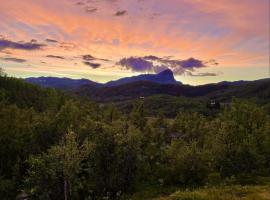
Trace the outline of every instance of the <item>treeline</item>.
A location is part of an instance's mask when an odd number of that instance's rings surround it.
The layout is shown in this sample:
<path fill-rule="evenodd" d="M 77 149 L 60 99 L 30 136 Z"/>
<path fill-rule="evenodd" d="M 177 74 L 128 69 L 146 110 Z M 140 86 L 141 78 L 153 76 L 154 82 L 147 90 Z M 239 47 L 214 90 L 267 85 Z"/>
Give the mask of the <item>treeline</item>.
<path fill-rule="evenodd" d="M 257 176 L 270 176 L 270 118 L 264 109 L 252 103 L 235 99 L 230 105 L 222 110 L 215 118 L 206 116 L 193 111 L 180 111 L 173 120 L 169 120 L 160 114 L 153 118 L 149 118 L 145 112 L 145 105 L 143 100 L 134 104 L 132 112 L 124 114 L 112 105 L 100 105 L 65 95 L 53 89 L 44 89 L 25 83 L 21 80 L 1 75 L 0 80 L 0 199 L 15 199 L 18 194 L 25 193 L 31 199 L 53 200 L 70 199 L 128 199 L 130 195 L 143 185 L 173 185 L 181 187 L 194 187 L 207 184 L 216 185 L 226 182 L 243 184 L 252 183 Z"/>

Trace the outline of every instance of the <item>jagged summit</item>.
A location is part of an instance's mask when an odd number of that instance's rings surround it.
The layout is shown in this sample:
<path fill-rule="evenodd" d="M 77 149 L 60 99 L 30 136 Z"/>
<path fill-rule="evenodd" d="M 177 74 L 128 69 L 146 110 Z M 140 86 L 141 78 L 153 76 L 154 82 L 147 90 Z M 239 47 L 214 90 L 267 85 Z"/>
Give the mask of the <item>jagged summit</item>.
<path fill-rule="evenodd" d="M 164 78 L 166 80 L 175 81 L 174 75 L 172 71 L 173 70 L 167 69 L 157 74 L 158 76 Z"/>
<path fill-rule="evenodd" d="M 123 78 L 115 81 L 111 81 L 105 84 L 107 86 L 115 86 L 138 81 L 148 81 L 161 84 L 178 84 L 180 83 L 175 80 L 173 73 L 170 69 L 167 69 L 157 74 L 144 74 L 136 76 L 128 77 Z"/>
<path fill-rule="evenodd" d="M 173 76 L 173 73 L 171 69 L 167 69 L 163 71 L 162 71 L 159 73 L 157 74 L 162 75 L 169 75 Z"/>

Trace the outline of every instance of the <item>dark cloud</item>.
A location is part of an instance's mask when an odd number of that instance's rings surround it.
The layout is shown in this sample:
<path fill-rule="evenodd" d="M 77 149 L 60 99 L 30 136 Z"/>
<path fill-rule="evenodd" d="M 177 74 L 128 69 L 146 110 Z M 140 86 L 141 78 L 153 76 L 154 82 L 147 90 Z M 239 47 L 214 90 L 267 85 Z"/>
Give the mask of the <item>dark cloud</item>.
<path fill-rule="evenodd" d="M 93 13 L 97 11 L 98 9 L 99 8 L 91 7 L 87 6 L 85 9 L 85 12 L 89 13 Z"/>
<path fill-rule="evenodd" d="M 7 61 L 15 62 L 19 63 L 23 63 L 27 61 L 28 60 L 13 57 L 9 57 L 5 58 L 2 58 L 2 60 Z"/>
<path fill-rule="evenodd" d="M 30 50 L 38 50 L 45 46 L 46 46 L 46 45 L 38 43 L 37 42 L 36 40 L 32 40 L 29 42 L 22 42 L 24 41 L 19 42 L 15 42 L 5 39 L 1 38 L 3 39 L 0 39 L 0 50 L 7 49 L 7 48 L 12 49 Z"/>
<path fill-rule="evenodd" d="M 139 57 L 134 57 L 124 58 L 120 60 L 117 64 L 127 69 L 131 69 L 133 71 L 141 72 L 146 71 L 150 71 L 158 73 L 162 71 L 167 69 L 171 69 L 174 73 L 174 74 L 181 75 L 186 73 L 188 75 L 193 76 L 191 75 L 198 76 L 212 76 L 217 75 L 219 74 L 207 73 L 194 74 L 190 73 L 192 72 L 196 69 L 210 66 L 211 65 L 217 65 L 218 63 L 214 60 L 213 59 L 209 61 L 205 62 L 201 60 L 193 58 L 189 58 L 184 60 L 181 60 L 171 59 L 171 57 L 167 57 L 161 58 L 156 56 L 150 55 L 149 56 Z"/>
<path fill-rule="evenodd" d="M 65 58 L 61 56 L 52 55 L 48 55 L 45 57 L 50 58 L 62 59 L 66 59 Z"/>
<path fill-rule="evenodd" d="M 121 66 L 128 68 L 126 69 L 132 69 L 130 70 L 140 72 L 147 71 L 153 71 L 154 66 L 152 62 L 148 61 L 143 58 L 139 57 L 130 57 L 128 58 L 124 58 L 120 60 L 117 64 Z"/>
<path fill-rule="evenodd" d="M 89 54 L 87 55 L 83 55 L 82 58 L 87 61 L 90 61 L 98 59 L 93 56 Z"/>
<path fill-rule="evenodd" d="M 205 65 L 206 63 L 200 60 L 194 58 L 190 58 L 185 60 L 180 60 L 170 59 L 170 57 L 161 58 L 156 56 L 150 55 L 148 56 L 143 57 L 143 59 L 148 60 L 154 61 L 158 61 L 162 63 L 162 64 L 166 64 L 171 66 L 174 67 L 181 66 L 181 68 L 189 69 L 205 67 L 207 65 Z M 215 60 L 211 60 L 212 63 Z M 211 64 L 210 63 L 209 60 L 207 63 Z"/>
<path fill-rule="evenodd" d="M 180 74 L 187 70 L 189 71 L 193 71 L 194 69 L 199 68 L 206 67 L 204 61 L 193 58 L 189 58 L 185 60 L 166 59 L 165 59 L 163 58 L 158 61 L 166 65 L 170 66 L 175 73 Z"/>
<path fill-rule="evenodd" d="M 94 69 L 99 68 L 101 65 L 102 64 L 90 62 L 88 61 L 84 61 L 83 63 L 88 66 L 89 66 Z"/>
<path fill-rule="evenodd" d="M 125 10 L 121 10 L 123 11 L 118 11 L 113 15 L 118 16 L 123 16 L 127 14 L 127 11 Z"/>
<path fill-rule="evenodd" d="M 200 68 L 205 67 L 205 63 L 204 65 L 203 61 L 197 59 L 191 58 L 188 59 L 179 61 L 176 63 L 178 64 L 182 67 L 187 69 L 190 68 L 188 69 L 196 68 Z"/>
<path fill-rule="evenodd" d="M 98 58 L 93 56 L 89 54 L 85 55 L 82 55 L 83 60 L 86 61 L 92 61 L 96 60 L 103 61 L 110 61 L 110 60 L 102 58 Z"/>
<path fill-rule="evenodd" d="M 53 39 L 48 39 L 48 38 L 44 41 L 51 43 L 60 43 L 58 41 Z"/>

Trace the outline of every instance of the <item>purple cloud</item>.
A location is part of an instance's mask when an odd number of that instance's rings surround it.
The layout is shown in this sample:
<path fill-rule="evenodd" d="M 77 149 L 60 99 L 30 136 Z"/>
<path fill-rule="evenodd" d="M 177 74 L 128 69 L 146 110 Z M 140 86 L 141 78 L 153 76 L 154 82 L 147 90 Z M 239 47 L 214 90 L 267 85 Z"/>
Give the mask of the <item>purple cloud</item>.
<path fill-rule="evenodd" d="M 199 68 L 206 67 L 204 63 L 203 62 L 203 61 L 196 59 L 192 58 L 189 58 L 189 59 L 178 61 L 178 64 L 182 67 L 188 69 Z"/>
<path fill-rule="evenodd" d="M 158 73 L 162 71 L 167 69 L 171 69 L 174 73 L 175 74 L 180 75 L 185 74 L 185 72 L 191 73 L 188 75 L 192 75 L 192 71 L 199 68 L 207 67 L 211 65 L 215 65 L 219 64 L 214 60 L 211 60 L 206 62 L 198 59 L 193 58 L 189 58 L 184 60 L 178 60 L 169 58 L 171 57 L 165 58 L 161 58 L 156 56 L 150 55 L 149 56 L 139 57 L 134 57 L 124 58 L 120 60 L 117 64 L 128 69 L 139 72 L 150 71 Z M 197 74 L 193 76 L 214 76 L 214 74 L 209 74 L 211 73 L 206 74 L 200 73 L 202 74 Z"/>
<path fill-rule="evenodd" d="M 149 71 L 153 71 L 154 66 L 152 62 L 148 61 L 143 58 L 139 57 L 131 57 L 129 58 L 124 58 L 120 60 L 117 64 L 121 66 L 128 68 L 126 69 L 132 69 L 130 70 L 138 72 Z"/>
<path fill-rule="evenodd" d="M 93 63 L 88 61 L 84 61 L 83 63 L 88 66 L 89 66 L 94 69 L 98 68 L 102 65 L 99 63 Z"/>
<path fill-rule="evenodd" d="M 32 40 L 29 42 L 15 42 L 5 39 L 1 38 L 3 39 L 0 39 L 0 50 L 7 49 L 7 48 L 12 49 L 30 50 L 36 50 L 40 49 L 45 46 L 47 45 L 37 43 L 37 41 L 36 40 Z"/>

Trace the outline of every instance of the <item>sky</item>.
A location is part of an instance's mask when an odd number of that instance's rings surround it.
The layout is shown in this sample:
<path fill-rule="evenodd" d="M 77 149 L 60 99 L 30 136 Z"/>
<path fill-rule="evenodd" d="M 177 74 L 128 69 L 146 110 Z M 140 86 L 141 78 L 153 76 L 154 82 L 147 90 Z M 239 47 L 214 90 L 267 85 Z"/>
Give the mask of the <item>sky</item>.
<path fill-rule="evenodd" d="M 22 77 L 55 76 L 59 77 L 84 78 L 100 82 L 105 82 L 123 77 L 149 73 L 158 73 L 166 69 L 171 69 L 177 80 L 186 84 L 197 85 L 221 81 L 254 80 L 269 77 L 269 6 L 270 0 L 132 0 L 0 0 L 0 66 L 9 76 Z"/>

